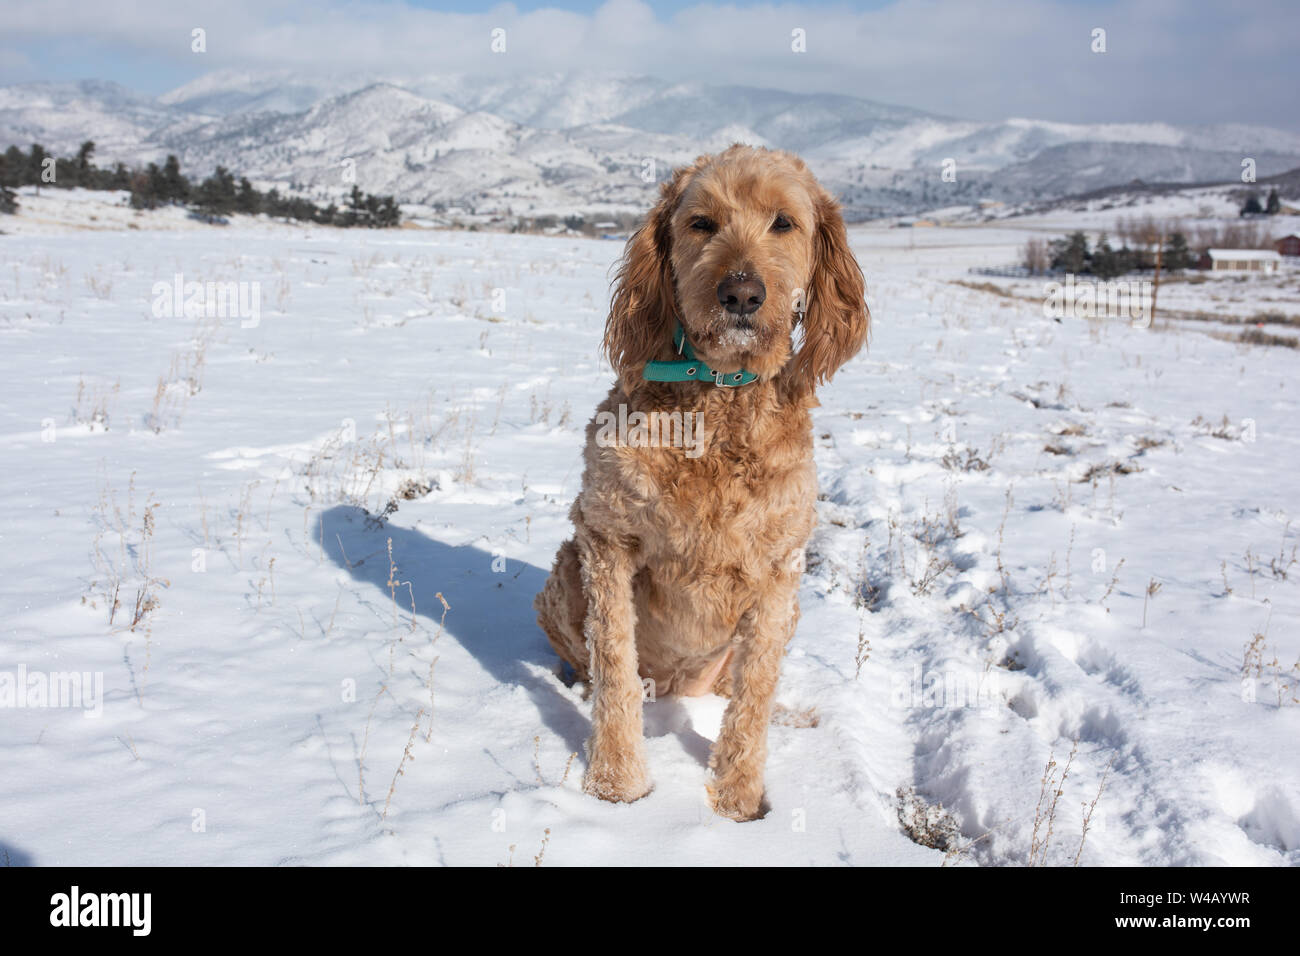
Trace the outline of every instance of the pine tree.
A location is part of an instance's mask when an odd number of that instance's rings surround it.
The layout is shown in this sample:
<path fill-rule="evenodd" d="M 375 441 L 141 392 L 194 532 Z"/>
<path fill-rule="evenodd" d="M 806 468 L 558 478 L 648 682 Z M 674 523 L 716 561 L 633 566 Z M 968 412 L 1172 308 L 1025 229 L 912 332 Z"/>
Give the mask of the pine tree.
<path fill-rule="evenodd" d="M 4 161 L 1 168 L 5 171 L 0 174 L 0 182 L 11 187 L 18 187 L 26 184 L 25 177 L 27 162 L 26 155 L 16 146 L 10 146 L 0 158 Z"/>
<path fill-rule="evenodd" d="M 1280 202 L 1277 189 L 1275 187 L 1270 190 L 1267 200 L 1265 210 L 1268 215 L 1277 215 L 1280 211 Z"/>
<path fill-rule="evenodd" d="M 239 212 L 255 216 L 260 210 L 262 196 L 245 176 L 240 178 L 239 189 L 235 202 L 235 208 Z"/>
<path fill-rule="evenodd" d="M 31 148 L 27 163 L 27 182 L 36 186 L 36 192 L 38 196 L 42 180 L 42 176 L 45 166 L 45 161 L 48 155 L 44 147 L 39 144 L 33 144 Z"/>
<path fill-rule="evenodd" d="M 1103 280 L 1113 278 L 1121 273 L 1115 252 L 1111 247 L 1104 232 L 1100 237 L 1091 259 L 1091 272 Z"/>
<path fill-rule="evenodd" d="M 1192 264 L 1192 258 L 1186 238 L 1181 232 L 1175 232 L 1170 235 L 1169 241 L 1164 253 L 1164 266 L 1171 271 L 1176 271 L 1190 268 Z"/>
<path fill-rule="evenodd" d="M 174 203 L 187 203 L 191 198 L 191 184 L 181 173 L 178 158 L 173 154 L 168 154 L 163 167 L 158 175 L 157 186 L 158 199 L 163 202 Z"/>
<path fill-rule="evenodd" d="M 23 158 L 22 154 L 16 147 L 12 147 L 0 156 L 0 214 L 15 214 L 19 206 L 13 187 L 20 185 L 21 169 L 19 164 Z"/>
<path fill-rule="evenodd" d="M 388 228 L 399 226 L 400 221 L 400 210 L 392 195 L 383 197 L 380 206 L 378 216 L 378 226 Z"/>
<path fill-rule="evenodd" d="M 1120 249 L 1115 252 L 1115 260 L 1120 274 L 1126 274 L 1133 271 L 1137 268 L 1137 254 L 1125 243 Z"/>
<path fill-rule="evenodd" d="M 234 211 L 236 199 L 236 190 L 233 176 L 224 166 L 218 166 L 212 176 L 202 182 L 196 192 L 196 204 L 200 210 L 210 216 L 222 216 Z"/>
<path fill-rule="evenodd" d="M 337 224 L 341 226 L 348 227 L 366 224 L 365 197 L 357 185 L 353 185 L 347 201 L 347 205 L 336 218 Z"/>
<path fill-rule="evenodd" d="M 1088 262 L 1089 255 L 1088 244 L 1086 236 L 1082 231 L 1077 231 L 1063 239 L 1053 241 L 1051 245 L 1052 253 L 1052 267 L 1076 274 L 1080 274 L 1084 272 Z"/>

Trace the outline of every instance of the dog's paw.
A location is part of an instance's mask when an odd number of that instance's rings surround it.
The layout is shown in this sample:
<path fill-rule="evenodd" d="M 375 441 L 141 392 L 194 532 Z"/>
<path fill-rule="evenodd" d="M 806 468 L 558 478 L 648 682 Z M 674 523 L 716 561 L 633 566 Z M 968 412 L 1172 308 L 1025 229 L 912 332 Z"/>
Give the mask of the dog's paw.
<path fill-rule="evenodd" d="M 638 760 L 596 761 L 587 769 L 583 779 L 583 790 L 591 795 L 610 802 L 633 802 L 647 795 L 652 788 L 643 762 Z"/>
<path fill-rule="evenodd" d="M 758 819 L 763 816 L 762 800 L 764 791 L 761 777 L 730 775 L 722 778 L 712 780 L 707 787 L 710 803 L 714 811 L 720 815 L 739 822 L 744 822 Z"/>

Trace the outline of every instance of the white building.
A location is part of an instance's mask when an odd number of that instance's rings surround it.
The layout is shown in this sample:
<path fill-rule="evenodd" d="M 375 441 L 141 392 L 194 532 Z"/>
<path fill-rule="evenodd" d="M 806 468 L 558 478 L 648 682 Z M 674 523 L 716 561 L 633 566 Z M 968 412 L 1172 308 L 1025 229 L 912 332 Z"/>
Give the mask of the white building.
<path fill-rule="evenodd" d="M 1269 273 L 1278 271 L 1281 260 L 1279 253 L 1274 250 L 1236 249 L 1220 249 L 1210 248 L 1201 258 L 1198 264 L 1200 268 L 1216 271 L 1262 272 Z"/>

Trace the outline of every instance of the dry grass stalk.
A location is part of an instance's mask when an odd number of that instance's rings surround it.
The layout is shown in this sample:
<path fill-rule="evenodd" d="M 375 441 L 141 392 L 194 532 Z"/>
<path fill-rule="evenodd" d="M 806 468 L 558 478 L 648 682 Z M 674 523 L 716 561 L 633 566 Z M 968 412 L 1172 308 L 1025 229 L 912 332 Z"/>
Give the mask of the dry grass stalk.
<path fill-rule="evenodd" d="M 1107 601 L 1117 585 L 1120 571 L 1126 559 L 1121 559 L 1116 566 L 1113 576 L 1105 592 L 1099 602 L 1102 607 L 1109 613 L 1109 608 L 1105 606 Z"/>
<path fill-rule="evenodd" d="M 411 752 L 419 727 L 420 721 L 424 714 L 424 710 L 422 707 L 417 714 L 414 722 L 401 760 L 393 778 L 387 797 L 381 819 L 386 819 L 397 783 L 398 777 L 404 775 L 404 768 L 407 761 L 416 759 Z"/>
<path fill-rule="evenodd" d="M 1050 753 L 1041 780 L 1041 785 L 1031 837 L 1031 849 L 1028 865 L 1032 867 L 1045 864 L 1054 829 L 1057 806 L 1078 749 L 1078 740 L 1076 739 L 1065 765 L 1057 779 L 1057 765 L 1054 754 Z"/>
<path fill-rule="evenodd" d="M 1073 865 L 1078 867 L 1081 856 L 1097 805 L 1106 788 L 1110 772 L 1114 764 L 1117 755 L 1113 752 L 1105 768 L 1096 794 L 1091 802 L 1083 805 L 1083 813 L 1081 837 L 1078 849 L 1074 858 Z"/>

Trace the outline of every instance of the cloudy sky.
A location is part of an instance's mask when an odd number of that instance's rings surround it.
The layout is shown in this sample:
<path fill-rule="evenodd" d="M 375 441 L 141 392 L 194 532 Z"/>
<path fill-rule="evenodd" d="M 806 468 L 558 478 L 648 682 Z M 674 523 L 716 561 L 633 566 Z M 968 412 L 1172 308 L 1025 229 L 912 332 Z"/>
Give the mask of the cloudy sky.
<path fill-rule="evenodd" d="M 287 68 L 304 71 L 524 73 L 540 70 L 595 69 L 807 91 L 840 92 L 957 117 L 989 120 L 1017 116 L 1069 121 L 1251 122 L 1298 130 L 1295 45 L 1300 36 L 1300 4 L 1293 0 L 1130 0 L 894 0 L 890 2 L 786 4 L 555 0 L 494 5 L 412 0 L 227 0 L 221 3 L 143 0 L 127 4 L 92 0 L 7 0 L 0 35 L 0 84 L 37 80 L 109 79 L 143 92 L 158 94 L 213 70 Z M 206 53 L 191 52 L 193 29 L 206 30 Z M 505 53 L 490 49 L 494 29 L 505 30 Z M 1096 28 L 1105 29 L 1105 53 L 1092 52 Z M 791 49 L 796 30 L 803 31 L 805 51 Z"/>

